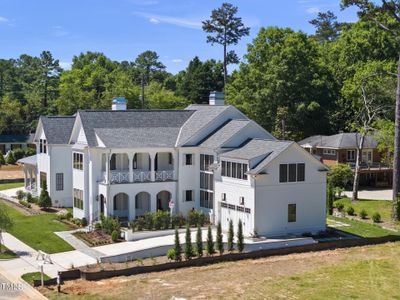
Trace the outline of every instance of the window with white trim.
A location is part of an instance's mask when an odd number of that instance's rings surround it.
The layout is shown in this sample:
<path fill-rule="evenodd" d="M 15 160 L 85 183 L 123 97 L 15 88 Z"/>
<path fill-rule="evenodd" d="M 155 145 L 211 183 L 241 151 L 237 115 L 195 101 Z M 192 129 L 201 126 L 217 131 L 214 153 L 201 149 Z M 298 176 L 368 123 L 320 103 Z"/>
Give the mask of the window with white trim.
<path fill-rule="evenodd" d="M 356 155 L 356 150 L 347 150 L 347 161 L 355 161 Z"/>
<path fill-rule="evenodd" d="M 221 176 L 229 177 L 239 179 L 247 180 L 247 176 L 246 172 L 248 171 L 248 164 L 237 163 L 233 162 L 225 161 L 221 161 L 221 167 L 222 165 L 221 172 Z"/>
<path fill-rule="evenodd" d="M 290 164 L 280 164 L 279 169 L 279 182 L 283 183 L 290 182 L 301 182 L 305 181 L 305 164 L 303 163 L 294 163 Z"/>
<path fill-rule="evenodd" d="M 323 154 L 326 155 L 335 156 L 336 154 L 336 150 L 334 149 L 323 149 Z"/>
<path fill-rule="evenodd" d="M 64 178 L 63 173 L 56 173 L 56 191 L 60 191 L 64 190 Z"/>
<path fill-rule="evenodd" d="M 193 154 L 185 154 L 185 165 L 193 165 Z"/>
<path fill-rule="evenodd" d="M 83 190 L 75 189 L 73 190 L 74 202 L 73 204 L 74 208 L 83 209 Z"/>
<path fill-rule="evenodd" d="M 185 201 L 190 202 L 188 201 L 193 201 L 193 190 L 186 190 L 185 193 Z"/>
<path fill-rule="evenodd" d="M 73 168 L 79 170 L 83 170 L 83 154 L 81 153 L 74 152 L 73 155 Z"/>
<path fill-rule="evenodd" d="M 208 168 L 214 161 L 214 155 L 200 154 L 200 207 L 205 208 L 213 208 L 214 191 L 214 181 L 213 172 Z"/>

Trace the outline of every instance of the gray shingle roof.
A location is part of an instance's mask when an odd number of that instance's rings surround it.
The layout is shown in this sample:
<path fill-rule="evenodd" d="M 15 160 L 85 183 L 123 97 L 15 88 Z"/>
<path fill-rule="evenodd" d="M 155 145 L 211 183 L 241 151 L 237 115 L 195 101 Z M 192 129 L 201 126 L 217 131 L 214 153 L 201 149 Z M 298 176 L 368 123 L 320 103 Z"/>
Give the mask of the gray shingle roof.
<path fill-rule="evenodd" d="M 106 147 L 119 148 L 129 148 L 152 147 L 174 147 L 178 136 L 180 128 L 176 127 L 163 127 L 143 128 L 137 127 L 139 128 L 107 128 L 93 129 Z"/>
<path fill-rule="evenodd" d="M 199 146 L 204 147 L 215 149 L 220 147 L 224 145 L 230 138 L 241 130 L 248 125 L 251 121 L 249 120 L 230 120 L 230 121 L 225 124 L 225 125 L 205 139 L 202 143 L 199 144 Z"/>
<path fill-rule="evenodd" d="M 87 140 L 89 146 L 93 147 L 98 146 L 96 141 L 95 130 L 108 142 L 114 138 L 110 136 L 112 130 L 98 130 L 101 129 L 129 129 L 129 138 L 137 140 L 129 142 L 136 144 L 149 138 L 147 136 L 150 132 L 154 133 L 158 128 L 167 128 L 171 129 L 164 132 L 172 138 L 176 132 L 173 128 L 180 128 L 189 118 L 194 112 L 191 110 L 126 110 L 122 111 L 102 110 L 80 110 L 78 112 Z M 135 135 L 133 129 L 137 128 L 141 128 Z M 124 132 L 128 134 L 128 130 Z M 125 142 L 121 141 L 121 145 Z M 177 137 L 176 136 L 174 142 L 175 142 Z M 123 139 L 127 139 L 125 136 Z"/>
<path fill-rule="evenodd" d="M 47 142 L 50 144 L 68 144 L 69 140 L 75 120 L 75 116 L 42 116 L 40 119 L 42 123 Z"/>
<path fill-rule="evenodd" d="M 272 158 L 278 155 L 293 143 L 295 142 L 290 141 L 268 140 L 258 139 L 251 139 L 245 144 L 241 147 L 237 149 L 221 154 L 221 157 L 242 159 L 249 160 L 265 155 Z"/>
<path fill-rule="evenodd" d="M 18 160 L 17 163 L 24 164 L 32 165 L 36 165 L 37 163 L 37 155 L 33 155 L 31 156 L 25 157 Z"/>
<path fill-rule="evenodd" d="M 324 147 L 328 148 L 343 149 L 352 149 L 357 148 L 357 144 L 360 141 L 361 135 L 357 133 L 341 133 L 336 135 L 326 136 L 320 135 L 312 136 L 301 141 L 298 143 L 302 146 L 308 144 L 313 147 L 323 148 Z M 364 148 L 376 148 L 378 143 L 374 138 L 370 136 L 366 136 L 364 143 Z"/>
<path fill-rule="evenodd" d="M 186 122 L 182 127 L 178 142 L 178 146 L 184 145 L 192 137 L 203 128 L 209 124 L 213 120 L 216 118 L 222 113 L 229 108 L 229 106 L 199 105 L 191 105 L 186 108 L 186 110 L 194 110 L 195 112 Z"/>

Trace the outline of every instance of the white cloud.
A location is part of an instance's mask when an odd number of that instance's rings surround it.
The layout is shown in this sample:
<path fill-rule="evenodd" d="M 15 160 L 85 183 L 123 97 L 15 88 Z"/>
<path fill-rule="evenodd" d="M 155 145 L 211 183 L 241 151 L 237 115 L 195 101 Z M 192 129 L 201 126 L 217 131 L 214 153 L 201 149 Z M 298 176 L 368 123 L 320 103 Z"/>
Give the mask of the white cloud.
<path fill-rule="evenodd" d="M 320 9 L 317 7 L 310 7 L 306 9 L 306 12 L 310 14 L 316 14 L 320 12 Z"/>
<path fill-rule="evenodd" d="M 160 15 L 155 15 L 146 13 L 138 12 L 134 12 L 133 14 L 140 17 L 149 19 L 150 22 L 155 23 L 154 21 L 157 20 L 159 24 L 160 23 L 164 23 L 174 25 L 181 27 L 189 28 L 194 29 L 201 29 L 202 25 L 202 24 L 199 18 L 199 20 L 184 18 L 180 18 L 168 16 Z M 153 22 L 151 21 L 153 18 Z"/>
<path fill-rule="evenodd" d="M 60 67 L 64 69 L 65 70 L 70 70 L 72 66 L 72 63 L 70 62 L 59 62 Z"/>
<path fill-rule="evenodd" d="M 153 17 L 152 16 L 149 20 L 149 22 L 154 23 L 152 24 L 157 24 L 161 22 L 157 19 Z"/>
<path fill-rule="evenodd" d="M 6 18 L 4 17 L 3 17 L 0 16 L 0 23 L 6 23 L 10 21 Z"/>
<path fill-rule="evenodd" d="M 181 63 L 184 61 L 181 59 L 172 59 L 171 61 L 174 63 Z"/>

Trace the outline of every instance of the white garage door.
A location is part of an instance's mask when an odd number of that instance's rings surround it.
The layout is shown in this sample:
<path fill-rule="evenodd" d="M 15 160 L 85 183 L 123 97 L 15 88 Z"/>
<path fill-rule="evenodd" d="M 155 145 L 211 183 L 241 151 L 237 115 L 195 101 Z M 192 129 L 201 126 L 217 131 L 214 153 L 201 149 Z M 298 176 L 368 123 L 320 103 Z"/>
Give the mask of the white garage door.
<path fill-rule="evenodd" d="M 234 227 L 235 235 L 236 237 L 237 227 L 240 218 L 242 220 L 243 226 L 244 235 L 247 236 L 251 235 L 254 231 L 252 227 L 252 217 L 251 213 L 248 213 L 243 211 L 239 211 L 237 210 L 237 206 L 223 203 L 222 206 L 226 205 L 227 207 L 220 207 L 220 219 L 222 228 L 224 231 L 228 231 L 229 227 L 229 223 L 231 219 L 232 220 Z"/>

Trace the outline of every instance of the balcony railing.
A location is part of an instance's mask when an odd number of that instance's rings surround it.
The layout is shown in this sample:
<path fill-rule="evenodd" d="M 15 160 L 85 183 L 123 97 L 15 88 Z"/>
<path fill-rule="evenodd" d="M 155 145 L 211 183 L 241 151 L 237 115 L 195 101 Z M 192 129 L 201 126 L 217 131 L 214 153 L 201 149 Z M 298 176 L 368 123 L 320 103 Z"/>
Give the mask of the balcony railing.
<path fill-rule="evenodd" d="M 167 170 L 165 171 L 156 171 L 155 174 L 155 181 L 164 181 L 173 180 L 174 178 L 174 171 L 172 170 Z"/>
<path fill-rule="evenodd" d="M 140 171 L 134 170 L 132 173 L 132 180 L 130 177 L 129 171 L 110 171 L 110 184 L 133 183 L 139 183 L 155 181 L 171 181 L 175 179 L 175 174 L 174 170 L 154 171 L 154 178 L 152 181 L 152 171 Z M 107 177 L 106 172 L 103 172 L 103 181 L 107 183 Z"/>
<path fill-rule="evenodd" d="M 360 165 L 360 169 L 363 170 L 375 170 L 390 169 L 391 167 L 391 166 L 381 163 L 375 162 L 371 163 L 361 162 Z M 351 162 L 347 164 L 353 169 L 355 168 L 356 163 L 352 162 Z"/>

